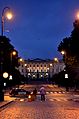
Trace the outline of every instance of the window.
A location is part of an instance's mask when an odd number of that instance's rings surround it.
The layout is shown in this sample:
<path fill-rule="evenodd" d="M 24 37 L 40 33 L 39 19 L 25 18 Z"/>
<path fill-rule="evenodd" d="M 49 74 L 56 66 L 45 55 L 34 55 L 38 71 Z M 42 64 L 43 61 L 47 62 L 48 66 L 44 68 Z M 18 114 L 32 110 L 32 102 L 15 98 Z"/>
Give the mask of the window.
<path fill-rule="evenodd" d="M 36 66 L 39 67 L 39 65 Z"/>
<path fill-rule="evenodd" d="M 46 65 L 43 66 L 46 67 Z"/>

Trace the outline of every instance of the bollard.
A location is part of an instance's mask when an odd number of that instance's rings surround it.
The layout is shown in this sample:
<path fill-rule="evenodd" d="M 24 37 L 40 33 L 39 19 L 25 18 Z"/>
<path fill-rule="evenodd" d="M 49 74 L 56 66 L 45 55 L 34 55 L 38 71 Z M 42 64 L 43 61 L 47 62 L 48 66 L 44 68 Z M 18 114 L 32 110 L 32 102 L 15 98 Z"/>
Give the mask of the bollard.
<path fill-rule="evenodd" d="M 0 92 L 0 101 L 4 101 L 4 92 Z"/>

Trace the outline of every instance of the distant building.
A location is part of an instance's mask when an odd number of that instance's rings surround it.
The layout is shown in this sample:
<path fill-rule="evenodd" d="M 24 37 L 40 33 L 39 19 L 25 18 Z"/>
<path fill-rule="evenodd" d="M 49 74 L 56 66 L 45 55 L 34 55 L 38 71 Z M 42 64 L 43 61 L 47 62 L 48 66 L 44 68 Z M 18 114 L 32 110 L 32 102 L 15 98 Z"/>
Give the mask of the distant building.
<path fill-rule="evenodd" d="M 32 59 L 24 60 L 18 63 L 20 63 L 19 69 L 20 73 L 26 77 L 30 78 L 31 79 L 37 79 L 38 78 L 39 79 L 52 78 L 54 74 L 58 73 L 63 70 L 64 70 L 65 66 L 63 62 L 64 61 L 59 60 L 61 61 L 56 61 L 48 59 L 46 60 L 41 59 L 37 58 L 38 59 Z"/>

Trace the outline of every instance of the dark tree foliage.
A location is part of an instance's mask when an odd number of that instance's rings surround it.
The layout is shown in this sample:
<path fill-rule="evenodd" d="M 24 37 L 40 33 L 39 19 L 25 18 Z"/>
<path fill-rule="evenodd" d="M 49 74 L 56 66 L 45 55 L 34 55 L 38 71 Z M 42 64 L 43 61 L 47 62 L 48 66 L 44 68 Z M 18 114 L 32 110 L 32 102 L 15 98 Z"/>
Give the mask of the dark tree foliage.
<path fill-rule="evenodd" d="M 16 67 L 18 67 L 18 53 L 14 48 L 12 44 L 11 46 L 10 40 L 6 37 L 4 36 L 0 36 L 0 76 L 2 77 L 4 72 L 7 72 L 10 76 L 12 74 L 16 74 L 17 75 L 18 74 L 15 68 Z M 11 54 L 13 51 L 16 51 L 16 55 L 12 57 Z M 14 80 L 15 79 L 15 75 L 13 75 Z"/>
<path fill-rule="evenodd" d="M 67 38 L 64 38 L 63 41 L 62 40 L 58 47 L 58 51 L 61 52 L 63 49 L 66 53 L 66 55 L 65 56 L 67 60 L 66 59 L 66 63 L 70 65 L 71 63 L 71 65 L 74 64 L 78 63 L 79 61 L 79 22 L 77 19 L 73 24 L 74 28 L 72 32 L 71 31 L 71 36 Z"/>
<path fill-rule="evenodd" d="M 72 41 L 71 39 L 71 47 L 72 45 L 71 49 L 74 56 L 75 55 L 78 59 L 79 55 L 79 21 L 77 19 L 73 24 L 74 28 L 72 32 L 71 33 L 71 37 Z"/>
<path fill-rule="evenodd" d="M 58 47 L 58 51 L 61 52 L 62 50 L 66 52 L 64 56 L 63 54 L 63 58 L 67 68 L 67 70 L 70 75 L 72 79 L 76 77 L 78 80 L 79 76 L 76 74 L 79 74 L 78 70 L 79 64 L 79 20 L 75 20 L 74 24 L 73 22 L 73 27 L 74 27 L 71 33 L 70 37 L 67 37 L 63 39 L 60 43 Z"/>
<path fill-rule="evenodd" d="M 0 64 L 2 65 L 0 69 L 0 72 L 3 72 L 7 70 L 7 68 L 10 68 L 10 51 L 14 49 L 14 47 L 10 44 L 10 40 L 4 36 L 0 36 Z"/>

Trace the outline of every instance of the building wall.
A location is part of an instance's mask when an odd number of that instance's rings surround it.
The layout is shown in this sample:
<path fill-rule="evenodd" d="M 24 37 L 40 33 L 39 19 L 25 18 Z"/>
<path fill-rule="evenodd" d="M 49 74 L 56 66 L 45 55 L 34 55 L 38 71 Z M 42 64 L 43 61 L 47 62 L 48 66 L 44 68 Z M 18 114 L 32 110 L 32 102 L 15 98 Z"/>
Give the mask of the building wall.
<path fill-rule="evenodd" d="M 32 60 L 25 60 L 22 62 L 20 62 L 19 70 L 21 74 L 25 76 L 26 77 L 34 79 L 41 78 L 39 79 L 44 78 L 48 79 L 46 78 L 52 78 L 53 75 L 60 72 L 60 71 L 64 70 L 65 65 L 64 64 L 62 61 L 56 62 L 52 60 L 46 60 L 38 59 L 34 59 Z"/>

